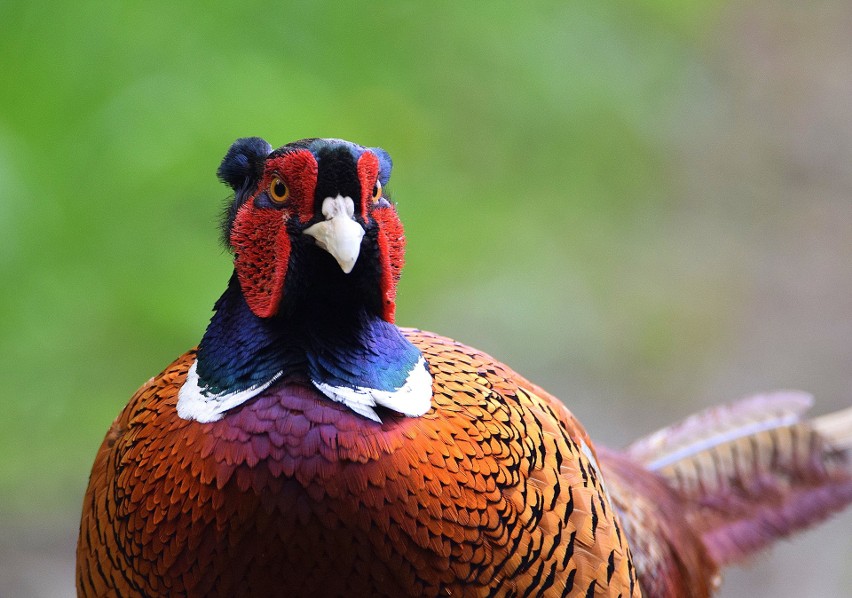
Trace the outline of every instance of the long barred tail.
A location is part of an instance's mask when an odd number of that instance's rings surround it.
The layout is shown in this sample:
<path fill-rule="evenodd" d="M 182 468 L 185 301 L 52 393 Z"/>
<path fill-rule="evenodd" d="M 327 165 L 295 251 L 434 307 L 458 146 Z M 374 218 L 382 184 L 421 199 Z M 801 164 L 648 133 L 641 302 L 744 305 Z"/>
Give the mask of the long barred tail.
<path fill-rule="evenodd" d="M 743 559 L 780 538 L 818 522 L 852 502 L 852 407 L 811 420 L 802 417 L 813 403 L 811 396 L 799 392 L 785 391 L 751 397 L 728 405 L 709 409 L 635 442 L 625 451 L 631 460 L 660 475 L 684 498 L 688 509 L 687 520 L 704 545 L 710 557 L 720 566 Z"/>

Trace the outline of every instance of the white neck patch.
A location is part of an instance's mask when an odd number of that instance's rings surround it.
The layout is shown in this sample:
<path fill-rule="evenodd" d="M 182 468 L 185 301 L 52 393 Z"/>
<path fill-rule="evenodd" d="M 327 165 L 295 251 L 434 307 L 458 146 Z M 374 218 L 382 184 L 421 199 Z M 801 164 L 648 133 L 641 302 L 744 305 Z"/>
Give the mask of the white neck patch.
<path fill-rule="evenodd" d="M 197 360 L 195 360 L 189 370 L 185 382 L 180 388 L 178 397 L 177 412 L 182 419 L 193 420 L 203 423 L 208 423 L 221 419 L 226 411 L 240 405 L 260 393 L 271 385 L 281 376 L 282 372 L 277 373 L 268 381 L 237 392 L 208 393 L 199 386 L 199 377 L 197 373 Z"/>
<path fill-rule="evenodd" d="M 380 424 L 381 420 L 373 407 L 381 406 L 410 417 L 416 417 L 425 414 L 431 408 L 432 386 L 432 377 L 427 368 L 422 355 L 409 373 L 402 387 L 393 391 L 388 391 L 358 386 L 354 387 L 336 386 L 312 380 L 317 389 L 329 399 L 343 404 L 353 411 Z M 225 412 L 242 404 L 264 391 L 280 378 L 283 372 L 279 372 L 266 382 L 236 392 L 208 393 L 200 386 L 196 360 L 189 369 L 186 379 L 179 391 L 177 407 L 177 414 L 183 419 L 207 423 L 220 420 Z"/>
<path fill-rule="evenodd" d="M 407 416 L 416 417 L 425 414 L 431 407 L 432 388 L 433 380 L 421 355 L 408 375 L 402 387 L 393 391 L 388 391 L 359 386 L 352 387 L 344 386 L 336 386 L 312 380 L 313 384 L 327 397 L 343 404 L 357 413 L 381 424 L 381 419 L 375 411 L 373 407 L 382 406 Z"/>

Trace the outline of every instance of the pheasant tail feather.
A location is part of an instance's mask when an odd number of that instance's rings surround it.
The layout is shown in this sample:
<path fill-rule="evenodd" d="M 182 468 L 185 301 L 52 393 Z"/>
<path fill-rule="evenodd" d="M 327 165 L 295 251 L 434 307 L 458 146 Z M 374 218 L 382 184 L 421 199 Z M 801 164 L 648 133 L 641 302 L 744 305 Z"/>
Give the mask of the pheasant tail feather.
<path fill-rule="evenodd" d="M 807 394 L 787 391 L 747 398 L 727 406 L 710 409 L 640 440 L 626 449 L 630 457 L 661 476 L 686 499 L 688 520 L 700 536 L 711 558 L 719 565 L 740 561 L 774 541 L 818 522 L 852 501 L 852 408 L 810 420 L 802 417 L 812 401 Z"/>

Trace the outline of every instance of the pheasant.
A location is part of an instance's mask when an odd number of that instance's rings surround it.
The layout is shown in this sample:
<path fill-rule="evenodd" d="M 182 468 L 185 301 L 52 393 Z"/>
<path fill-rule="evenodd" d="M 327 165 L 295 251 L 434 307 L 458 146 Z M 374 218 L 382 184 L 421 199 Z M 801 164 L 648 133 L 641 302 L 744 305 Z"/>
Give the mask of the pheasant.
<path fill-rule="evenodd" d="M 394 325 L 395 296 L 403 262 L 404 230 L 386 191 L 392 163 L 387 152 L 336 139 L 304 139 L 275 150 L 260 138 L 245 138 L 232 144 L 217 173 L 235 193 L 223 219 L 224 240 L 233 254 L 234 272 L 200 343 L 142 386 L 111 426 L 97 454 L 84 500 L 77 552 L 76 584 L 79 596 L 708 596 L 714 591 L 721 566 L 743 559 L 775 539 L 818 521 L 852 501 L 852 409 L 807 421 L 808 395 L 783 391 L 712 409 L 616 451 L 594 446 L 581 425 L 560 401 L 488 355 L 442 336 Z"/>

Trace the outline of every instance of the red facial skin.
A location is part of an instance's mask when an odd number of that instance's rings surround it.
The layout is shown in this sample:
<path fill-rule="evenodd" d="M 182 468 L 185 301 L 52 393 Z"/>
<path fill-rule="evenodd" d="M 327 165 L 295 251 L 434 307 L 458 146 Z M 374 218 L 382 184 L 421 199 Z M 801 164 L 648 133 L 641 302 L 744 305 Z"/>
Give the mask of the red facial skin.
<path fill-rule="evenodd" d="M 379 225 L 378 241 L 381 264 L 382 277 L 380 282 L 383 301 L 383 319 L 391 323 L 395 322 L 395 301 L 397 285 L 399 281 L 404 260 L 405 239 L 402 224 L 395 210 L 391 205 L 378 207 L 373 210 L 371 215 Z"/>
<path fill-rule="evenodd" d="M 365 152 L 360 158 L 358 164 L 358 174 L 362 184 L 362 200 L 363 213 L 369 213 L 378 225 L 378 241 L 381 270 L 381 278 L 380 285 L 383 301 L 382 317 L 387 321 L 393 323 L 395 319 L 395 302 L 396 290 L 404 260 L 404 251 L 405 241 L 403 227 L 394 207 L 386 203 L 379 204 L 379 197 L 374 199 L 372 195 L 379 173 L 379 162 L 376 156 L 370 152 Z"/>
<path fill-rule="evenodd" d="M 281 301 L 291 248 L 286 222 L 294 214 L 305 222 L 312 217 L 313 194 L 316 183 L 318 166 L 313 154 L 305 149 L 270 159 L 256 191 L 239 209 L 233 224 L 230 241 L 235 253 L 235 267 L 246 302 L 254 314 L 262 318 L 273 317 L 277 312 Z M 260 194 L 266 192 L 273 180 L 280 177 L 289 188 L 289 205 L 282 210 L 269 207 L 256 207 L 254 199 Z"/>
<path fill-rule="evenodd" d="M 246 302 L 254 314 L 261 318 L 268 318 L 277 314 L 281 303 L 291 250 L 291 241 L 286 225 L 290 218 L 298 218 L 302 224 L 307 224 L 314 216 L 314 194 L 317 182 L 318 164 L 313 154 L 307 150 L 299 150 L 269 159 L 255 192 L 239 209 L 233 224 L 230 240 L 235 254 L 235 268 Z M 400 276 L 404 253 L 404 235 L 402 225 L 394 208 L 373 198 L 373 190 L 379 177 L 380 160 L 372 153 L 366 150 L 358 159 L 357 170 L 361 186 L 360 213 L 372 218 L 378 226 L 377 236 L 381 273 L 380 286 L 383 298 L 382 317 L 389 322 L 394 322 L 396 287 Z M 255 206 L 255 197 L 266 192 L 277 177 L 288 186 L 289 196 L 281 209 Z"/>

